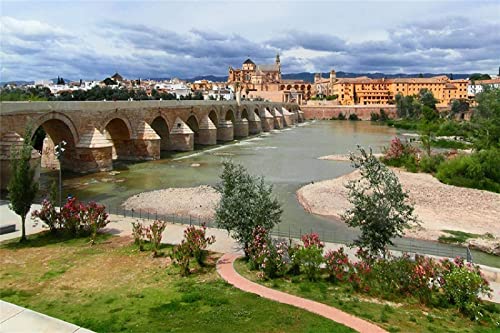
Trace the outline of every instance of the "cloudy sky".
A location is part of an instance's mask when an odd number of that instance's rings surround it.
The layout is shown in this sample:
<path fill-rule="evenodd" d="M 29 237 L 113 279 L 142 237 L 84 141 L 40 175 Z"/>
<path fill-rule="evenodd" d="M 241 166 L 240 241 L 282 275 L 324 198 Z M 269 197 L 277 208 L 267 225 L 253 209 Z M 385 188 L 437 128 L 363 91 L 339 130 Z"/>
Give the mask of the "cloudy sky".
<path fill-rule="evenodd" d="M 109 1 L 15 1 L 1 0 L 0 5 L 0 81 L 45 79 L 61 76 L 73 79 L 101 79 L 117 71 L 128 78 L 167 77 L 191 77 L 199 75 L 227 75 L 228 66 L 239 67 L 248 56 L 257 63 L 272 62 L 278 51 L 281 55 L 283 73 L 328 71 L 333 68 L 338 71 L 399 73 L 444 72 L 464 73 L 479 72 L 497 73 L 500 65 L 500 1 L 426 1 L 422 0 L 389 2 L 385 1 L 210 1 Z"/>

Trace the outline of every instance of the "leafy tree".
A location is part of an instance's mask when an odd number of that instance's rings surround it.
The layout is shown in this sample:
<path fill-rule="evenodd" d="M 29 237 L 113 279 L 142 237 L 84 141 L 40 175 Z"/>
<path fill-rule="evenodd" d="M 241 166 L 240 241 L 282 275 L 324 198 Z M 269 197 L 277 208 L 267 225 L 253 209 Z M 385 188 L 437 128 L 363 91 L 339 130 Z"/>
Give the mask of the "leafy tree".
<path fill-rule="evenodd" d="M 487 74 L 475 73 L 471 75 L 470 74 L 469 80 L 472 81 L 489 80 L 491 79 L 490 75 Z"/>
<path fill-rule="evenodd" d="M 395 237 L 401 237 L 405 229 L 410 227 L 411 223 L 416 223 L 416 218 L 413 214 L 414 208 L 408 201 L 408 193 L 404 191 L 396 175 L 374 156 L 371 149 L 368 153 L 362 147 L 358 146 L 361 155 L 350 154 L 351 165 L 360 171 L 362 179 L 349 181 L 346 187 L 349 191 L 349 200 L 353 207 L 348 209 L 341 217 L 350 227 L 360 227 L 361 234 L 355 242 L 359 247 L 368 248 L 373 255 L 384 251 L 387 244 L 393 244 L 391 239 Z"/>
<path fill-rule="evenodd" d="M 433 139 L 434 134 L 439 128 L 439 124 L 437 121 L 439 118 L 439 114 L 437 110 L 431 108 L 426 105 L 424 105 L 422 109 L 422 117 L 421 121 L 418 126 L 421 141 L 423 146 L 426 151 L 428 156 L 432 155 L 431 154 L 431 143 Z"/>
<path fill-rule="evenodd" d="M 437 101 L 432 92 L 428 89 L 424 88 L 419 91 L 419 100 L 422 104 L 423 105 L 428 107 L 432 109 L 436 109 L 436 105 Z"/>
<path fill-rule="evenodd" d="M 451 106 L 451 111 L 450 116 L 453 116 L 461 113 L 466 112 L 469 110 L 469 103 L 465 100 L 461 99 L 459 100 L 453 100 Z"/>
<path fill-rule="evenodd" d="M 11 178 L 7 187 L 9 199 L 10 200 L 9 207 L 12 210 L 21 217 L 22 223 L 22 233 L 20 241 L 23 242 L 27 240 L 26 236 L 25 225 L 26 216 L 30 210 L 33 201 L 38 191 L 39 186 L 37 181 L 35 181 L 35 169 L 31 167 L 30 161 L 32 152 L 31 139 L 31 128 L 26 128 L 25 135 L 22 147 L 18 150 L 11 151 Z"/>
<path fill-rule="evenodd" d="M 475 129 L 474 140 L 475 147 L 477 150 L 484 149 L 488 149 L 494 147 L 500 147 L 500 89 L 495 89 L 488 87 L 484 87 L 484 91 L 476 96 L 476 100 L 478 105 L 474 111 L 472 119 L 472 122 Z"/>
<path fill-rule="evenodd" d="M 272 196 L 272 185 L 267 185 L 264 181 L 264 177 L 255 177 L 248 174 L 246 169 L 241 165 L 232 163 L 226 160 L 223 164 L 223 170 L 221 176 L 221 182 L 216 186 L 216 190 L 221 194 L 221 199 L 216 209 L 216 213 L 215 220 L 218 226 L 232 233 L 235 238 L 243 247 L 246 256 L 249 255 L 249 247 L 251 243 L 253 230 L 258 226 L 264 227 L 265 229 L 270 230 L 280 222 L 281 215 L 283 211 L 279 202 Z"/>

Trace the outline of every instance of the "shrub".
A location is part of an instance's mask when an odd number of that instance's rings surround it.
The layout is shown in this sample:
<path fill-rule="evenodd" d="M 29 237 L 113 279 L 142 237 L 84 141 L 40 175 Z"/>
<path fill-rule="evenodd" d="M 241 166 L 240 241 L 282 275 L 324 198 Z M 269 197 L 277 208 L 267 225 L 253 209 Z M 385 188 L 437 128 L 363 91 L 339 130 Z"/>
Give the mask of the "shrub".
<path fill-rule="evenodd" d="M 206 251 L 207 247 L 215 242 L 215 236 L 206 237 L 206 226 L 204 223 L 201 228 L 196 228 L 195 226 L 191 226 L 187 227 L 184 231 L 184 239 L 188 245 L 190 250 L 191 256 L 193 256 L 200 266 L 204 266 L 207 252 Z"/>
<path fill-rule="evenodd" d="M 328 272 L 330 280 L 334 282 L 343 282 L 347 280 L 350 276 L 352 272 L 352 266 L 347 255 L 344 251 L 343 246 L 341 248 L 335 251 L 331 250 L 326 253 L 324 257 L 326 270 Z"/>
<path fill-rule="evenodd" d="M 380 116 L 379 114 L 375 112 L 371 112 L 370 115 L 370 120 L 373 121 L 378 121 L 380 120 Z"/>
<path fill-rule="evenodd" d="M 191 255 L 191 250 L 189 244 L 183 240 L 179 245 L 175 246 L 170 256 L 172 259 L 175 265 L 179 267 L 181 276 L 188 276 L 190 273 L 190 269 L 189 267 Z"/>
<path fill-rule="evenodd" d="M 134 244 L 138 245 L 140 251 L 143 251 L 144 249 L 143 245 L 144 241 L 145 233 L 145 228 L 142 223 L 138 222 L 137 223 L 133 222 L 132 223 L 132 232 L 134 239 Z"/>
<path fill-rule="evenodd" d="M 380 109 L 380 115 L 379 117 L 380 121 L 384 121 L 384 122 L 388 120 L 389 120 L 388 114 L 386 113 L 384 109 Z"/>
<path fill-rule="evenodd" d="M 162 237 L 162 234 L 166 227 L 166 222 L 158 220 L 155 220 L 151 225 L 145 228 L 145 232 L 146 236 L 149 240 L 151 243 L 152 247 L 153 257 L 157 256 Z"/>
<path fill-rule="evenodd" d="M 500 193 L 500 168 L 497 167 L 500 165 L 500 153 L 498 149 L 492 149 L 475 152 L 471 156 L 462 155 L 450 160 L 444 162 L 439 165 L 436 176 L 441 182 L 452 185 L 481 189 L 487 190 Z"/>
<path fill-rule="evenodd" d="M 60 211 L 60 223 L 61 227 L 67 231 L 67 232 L 73 236 L 77 236 L 77 235 L 81 230 L 81 220 L 83 216 L 80 205 L 77 201 L 75 197 L 68 199 L 66 203 Z"/>
<path fill-rule="evenodd" d="M 108 215 L 105 211 L 105 207 L 94 202 L 91 202 L 86 206 L 83 205 L 82 209 L 84 210 L 83 227 L 85 229 L 90 233 L 91 244 L 95 244 L 96 237 L 99 230 L 103 228 L 109 223 L 108 219 Z"/>
<path fill-rule="evenodd" d="M 30 215 L 33 220 L 37 218 L 41 220 L 45 224 L 48 226 L 50 231 L 54 233 L 58 230 L 60 226 L 59 215 L 51 201 L 46 199 L 42 201 L 42 206 L 40 210 L 36 210 Z"/>
<path fill-rule="evenodd" d="M 482 294 L 490 295 L 491 291 L 487 281 L 481 276 L 479 266 L 473 266 L 469 264 L 465 265 L 464 266 L 463 259 L 460 259 L 451 264 L 446 265 L 447 271 L 446 269 L 443 275 L 443 290 L 444 296 L 449 303 L 457 306 L 461 312 L 467 315 L 472 319 L 479 320 L 482 315 L 481 309 L 479 305 L 480 302 L 479 295 Z"/>
<path fill-rule="evenodd" d="M 346 120 L 346 117 L 341 111 L 338 115 L 337 119 L 340 120 Z"/>
<path fill-rule="evenodd" d="M 275 244 L 269 234 L 268 230 L 259 226 L 254 229 L 253 236 L 253 241 L 250 247 L 250 262 L 255 269 L 259 269 L 263 274 L 264 277 L 271 278 L 285 274 L 287 270 L 287 265 L 290 260 L 288 256 L 288 245 L 284 242 L 278 242 Z"/>
<path fill-rule="evenodd" d="M 300 269 L 301 273 L 305 274 L 307 278 L 311 281 L 317 280 L 320 270 L 320 266 L 323 262 L 322 249 L 316 245 L 311 245 L 313 246 L 299 248 L 295 255 L 300 263 Z"/>
<path fill-rule="evenodd" d="M 354 113 L 349 115 L 349 120 L 355 121 L 360 120 L 358 116 L 356 116 L 358 115 Z"/>
<path fill-rule="evenodd" d="M 436 155 L 427 156 L 427 155 L 422 157 L 419 162 L 419 168 L 424 172 L 429 173 L 433 173 L 437 172 L 439 165 L 445 160 L 444 156 L 440 154 L 436 154 Z"/>
<path fill-rule="evenodd" d="M 309 233 L 311 234 L 306 234 L 301 236 L 301 239 L 305 248 L 307 248 L 313 246 L 317 246 L 317 247 L 322 249 L 324 247 L 324 243 L 322 242 L 321 241 L 318 234 L 316 233 Z"/>
<path fill-rule="evenodd" d="M 320 266 L 324 261 L 322 256 L 324 244 L 320 240 L 318 234 L 314 233 L 306 234 L 301 237 L 303 244 L 294 254 L 295 258 L 299 263 L 300 267 L 300 271 L 306 275 L 309 280 L 313 281 L 317 279 L 320 270 Z"/>

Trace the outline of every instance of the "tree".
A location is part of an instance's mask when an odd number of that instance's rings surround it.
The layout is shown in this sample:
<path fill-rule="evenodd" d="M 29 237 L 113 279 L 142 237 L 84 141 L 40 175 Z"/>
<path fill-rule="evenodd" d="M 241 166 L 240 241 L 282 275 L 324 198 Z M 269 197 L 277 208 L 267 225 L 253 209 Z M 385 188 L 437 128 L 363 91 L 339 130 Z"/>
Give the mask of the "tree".
<path fill-rule="evenodd" d="M 341 217 L 350 227 L 359 227 L 362 233 L 354 243 L 363 248 L 368 248 L 373 255 L 384 251 L 388 244 L 393 244 L 391 238 L 402 236 L 404 229 L 409 228 L 412 223 L 416 223 L 416 218 L 413 214 L 414 208 L 408 201 L 408 193 L 404 191 L 396 175 L 374 156 L 371 149 L 368 153 L 362 147 L 358 146 L 361 155 L 350 154 L 351 166 L 360 170 L 361 179 L 351 180 L 346 184 L 349 200 L 353 207 L 348 209 Z"/>
<path fill-rule="evenodd" d="M 476 150 L 487 149 L 496 147 L 500 147 L 500 89 L 495 89 L 485 86 L 483 91 L 475 97 L 478 104 L 476 109 L 474 111 L 472 119 L 472 123 L 475 129 L 474 142 Z"/>
<path fill-rule="evenodd" d="M 216 186 L 216 190 L 221 194 L 221 199 L 216 209 L 216 214 L 215 219 L 217 226 L 232 232 L 233 236 L 243 247 L 246 257 L 249 253 L 248 250 L 252 240 L 252 233 L 256 226 L 261 226 L 270 231 L 279 222 L 283 211 L 279 202 L 272 196 L 272 185 L 267 185 L 262 177 L 255 177 L 248 174 L 246 169 L 241 165 L 226 161 L 223 164 L 223 170 L 221 176 L 221 182 Z"/>
<path fill-rule="evenodd" d="M 22 223 L 22 233 L 20 241 L 22 242 L 27 241 L 25 227 L 25 222 L 26 216 L 30 210 L 33 201 L 38 191 L 38 183 L 35 179 L 35 169 L 31 167 L 30 163 L 32 151 L 31 140 L 31 127 L 26 129 L 22 147 L 18 150 L 11 150 L 11 177 L 7 189 L 9 193 L 8 195 L 10 202 L 8 207 L 21 217 Z"/>
<path fill-rule="evenodd" d="M 433 139 L 434 134 L 439 128 L 439 124 L 437 121 L 439 118 L 439 114 L 437 110 L 433 109 L 426 105 L 422 106 L 422 118 L 418 126 L 421 141 L 423 146 L 426 151 L 428 156 L 432 155 L 431 154 L 431 143 Z"/>
<path fill-rule="evenodd" d="M 474 81 L 489 80 L 491 79 L 490 75 L 486 74 L 476 73 L 472 74 L 471 75 L 469 78 L 470 81 Z"/>
<path fill-rule="evenodd" d="M 451 104 L 451 108 L 450 117 L 466 112 L 469 110 L 469 103 L 465 100 L 462 99 L 456 100 L 457 99 L 453 100 Z"/>
<path fill-rule="evenodd" d="M 436 109 L 436 105 L 437 101 L 433 94 L 429 89 L 425 88 L 419 91 L 419 100 L 422 104 L 423 105 L 428 107 L 432 109 Z"/>

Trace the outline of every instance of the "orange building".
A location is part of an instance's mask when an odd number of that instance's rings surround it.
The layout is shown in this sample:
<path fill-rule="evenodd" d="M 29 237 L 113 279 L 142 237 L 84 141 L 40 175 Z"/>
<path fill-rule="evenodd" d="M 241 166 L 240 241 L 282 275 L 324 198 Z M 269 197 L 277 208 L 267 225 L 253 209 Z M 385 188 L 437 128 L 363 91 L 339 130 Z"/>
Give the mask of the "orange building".
<path fill-rule="evenodd" d="M 432 92 L 434 96 L 438 101 L 438 106 L 445 106 L 450 105 L 453 100 L 467 98 L 467 90 L 468 80 L 451 80 L 446 76 L 438 76 L 429 78 L 407 78 L 385 79 L 373 79 L 366 77 L 335 79 L 326 90 L 328 90 L 329 94 L 338 96 L 337 100 L 340 105 L 362 105 L 385 104 L 394 104 L 396 94 L 402 94 L 403 96 L 418 95 L 421 89 L 427 89 Z"/>

